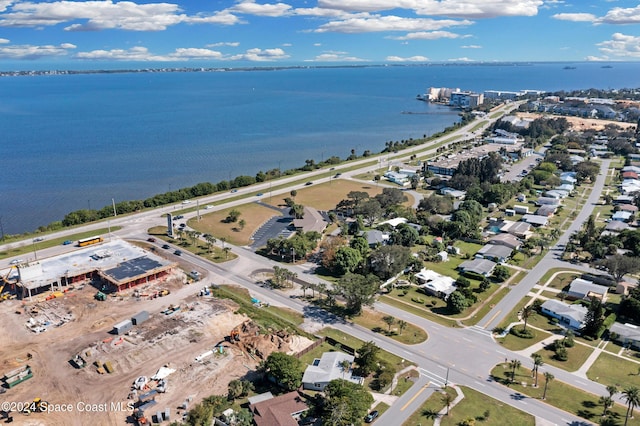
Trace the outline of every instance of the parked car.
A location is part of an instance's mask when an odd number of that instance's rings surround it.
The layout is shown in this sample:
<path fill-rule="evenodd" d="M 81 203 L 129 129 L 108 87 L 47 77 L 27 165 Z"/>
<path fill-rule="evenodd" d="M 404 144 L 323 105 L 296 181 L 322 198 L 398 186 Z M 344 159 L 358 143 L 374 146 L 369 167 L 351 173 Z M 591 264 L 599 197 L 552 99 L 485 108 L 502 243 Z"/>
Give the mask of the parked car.
<path fill-rule="evenodd" d="M 378 417 L 379 413 L 377 410 L 373 410 L 375 411 L 371 411 L 365 418 L 365 422 L 367 423 L 371 423 Z"/>
<path fill-rule="evenodd" d="M 156 242 L 156 239 L 152 237 L 151 237 L 146 240 L 149 242 Z"/>
<path fill-rule="evenodd" d="M 175 250 L 174 253 L 176 256 L 180 256 L 182 255 L 182 251 L 180 250 Z"/>
<path fill-rule="evenodd" d="M 168 244 L 164 244 L 162 247 L 164 249 L 170 249 L 170 246 Z"/>

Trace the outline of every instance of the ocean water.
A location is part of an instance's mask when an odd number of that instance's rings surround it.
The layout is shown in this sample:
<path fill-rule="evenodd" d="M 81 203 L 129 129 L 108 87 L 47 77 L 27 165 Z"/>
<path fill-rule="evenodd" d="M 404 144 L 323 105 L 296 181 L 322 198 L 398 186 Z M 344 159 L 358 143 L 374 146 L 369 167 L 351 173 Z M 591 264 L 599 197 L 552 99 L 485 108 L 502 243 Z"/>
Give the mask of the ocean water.
<path fill-rule="evenodd" d="M 84 208 L 100 209 L 112 200 L 138 199 L 207 181 L 214 182 L 279 167 L 283 170 L 303 165 L 306 159 L 321 161 L 333 155 L 346 158 L 354 148 L 359 155 L 367 149 L 378 153 L 387 141 L 416 138 L 439 131 L 458 120 L 458 113 L 448 108 L 415 101 L 415 96 L 430 86 L 479 91 L 533 89 L 550 91 L 594 88 L 607 89 L 640 86 L 640 64 L 620 63 L 606 69 L 595 63 L 575 64 L 572 70 L 563 69 L 564 64 L 547 64 L 484 66 L 455 65 L 328 68 L 309 68 L 257 71 L 83 74 L 0 78 L 0 153 L 4 161 L 0 186 L 0 219 L 5 234 L 25 232 L 62 218 L 69 211 Z M 408 111 L 421 114 L 401 114 Z"/>

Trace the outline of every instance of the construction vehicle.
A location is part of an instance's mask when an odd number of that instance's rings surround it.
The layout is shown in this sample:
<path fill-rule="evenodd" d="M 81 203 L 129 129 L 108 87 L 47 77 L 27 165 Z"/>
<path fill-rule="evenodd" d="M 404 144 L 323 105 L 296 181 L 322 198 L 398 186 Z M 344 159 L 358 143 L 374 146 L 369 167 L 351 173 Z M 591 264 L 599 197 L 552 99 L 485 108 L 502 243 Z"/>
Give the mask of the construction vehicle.
<path fill-rule="evenodd" d="M 101 291 L 98 291 L 94 296 L 95 299 L 99 301 L 106 301 L 107 297 L 106 294 Z"/>
<path fill-rule="evenodd" d="M 79 354 L 77 354 L 72 360 L 72 362 L 76 368 L 80 369 L 85 367 L 87 363 L 85 359 Z"/>
<path fill-rule="evenodd" d="M 240 341 L 240 334 L 238 330 L 237 329 L 233 329 L 230 334 L 230 341 Z"/>
<path fill-rule="evenodd" d="M 142 410 L 138 409 L 134 411 L 133 416 L 136 425 L 148 425 L 149 423 Z"/>
<path fill-rule="evenodd" d="M 158 295 L 161 297 L 162 297 L 166 296 L 170 294 L 170 291 L 166 289 L 162 289 L 164 290 L 159 291 Z"/>
<path fill-rule="evenodd" d="M 33 412 L 46 412 L 47 410 L 48 403 L 47 402 L 42 400 L 41 398 L 37 397 L 38 398 L 34 398 L 32 406 L 30 407 Z"/>

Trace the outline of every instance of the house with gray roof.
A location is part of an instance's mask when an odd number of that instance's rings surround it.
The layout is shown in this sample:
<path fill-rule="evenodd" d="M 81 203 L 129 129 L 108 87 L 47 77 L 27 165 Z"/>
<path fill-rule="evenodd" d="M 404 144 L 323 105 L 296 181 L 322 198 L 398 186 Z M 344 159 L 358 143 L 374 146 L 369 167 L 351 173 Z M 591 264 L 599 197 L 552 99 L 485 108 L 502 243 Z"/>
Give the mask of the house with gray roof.
<path fill-rule="evenodd" d="M 577 330 L 583 327 L 584 319 L 588 311 L 587 307 L 577 304 L 568 304 L 552 299 L 548 299 L 541 306 L 542 313 L 551 317 L 558 319 L 561 325 Z"/>
<path fill-rule="evenodd" d="M 486 277 L 490 276 L 497 265 L 496 263 L 490 260 L 486 259 L 481 259 L 477 258 L 475 259 L 466 261 L 461 263 L 458 268 L 460 269 L 462 273 L 472 273 Z"/>
<path fill-rule="evenodd" d="M 556 211 L 557 207 L 552 205 L 543 205 L 538 208 L 535 213 L 536 215 L 541 216 L 551 217 Z"/>
<path fill-rule="evenodd" d="M 362 233 L 366 239 L 369 247 L 378 247 L 376 246 L 387 244 L 390 237 L 388 233 L 384 233 L 378 230 L 371 230 Z"/>
<path fill-rule="evenodd" d="M 609 337 L 613 336 L 612 339 L 620 343 L 624 346 L 630 347 L 634 347 L 640 349 L 640 327 L 628 323 L 624 324 L 619 323 L 615 322 L 609 330 Z"/>
<path fill-rule="evenodd" d="M 340 352 L 324 352 L 320 359 L 315 359 L 312 364 L 306 368 L 302 380 L 303 389 L 321 391 L 333 380 L 338 379 L 343 379 L 361 385 L 364 381 L 363 377 L 355 376 L 351 367 L 345 369 L 340 365 L 346 360 L 350 366 L 354 363 L 355 356 Z"/>
<path fill-rule="evenodd" d="M 514 250 L 518 250 L 521 246 L 521 242 L 518 238 L 511 234 L 507 233 L 500 233 L 490 238 L 489 242 L 490 244 L 506 246 L 507 247 Z"/>
<path fill-rule="evenodd" d="M 525 214 L 522 218 L 523 221 L 534 226 L 539 227 L 546 226 L 548 223 L 549 218 L 546 216 L 542 216 L 531 214 Z"/>
<path fill-rule="evenodd" d="M 314 231 L 321 234 L 327 226 L 328 224 L 324 217 L 317 209 L 310 207 L 304 206 L 304 217 L 300 219 L 293 219 L 293 226 L 298 230 L 305 232 L 310 232 Z"/>
<path fill-rule="evenodd" d="M 513 249 L 504 245 L 491 244 L 487 244 L 477 251 L 476 257 L 478 257 L 491 260 L 498 263 L 506 262 L 511 255 L 513 251 Z"/>
<path fill-rule="evenodd" d="M 608 291 L 608 287 L 596 284 L 591 281 L 579 278 L 575 278 L 570 284 L 566 298 L 570 300 L 588 300 L 594 297 L 598 298 L 604 301 Z"/>
<path fill-rule="evenodd" d="M 620 232 L 629 228 L 628 224 L 622 221 L 612 221 L 606 224 L 605 231 L 614 232 Z"/>

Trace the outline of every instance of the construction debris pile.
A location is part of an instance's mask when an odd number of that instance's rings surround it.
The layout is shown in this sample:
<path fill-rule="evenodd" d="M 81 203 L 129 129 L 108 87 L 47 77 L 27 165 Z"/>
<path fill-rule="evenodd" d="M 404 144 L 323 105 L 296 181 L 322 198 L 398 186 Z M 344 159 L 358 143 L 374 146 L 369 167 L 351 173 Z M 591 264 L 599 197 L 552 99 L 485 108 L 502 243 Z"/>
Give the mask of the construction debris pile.
<path fill-rule="evenodd" d="M 72 312 L 53 299 L 47 299 L 46 301 L 37 303 L 28 310 L 26 311 L 30 316 L 25 325 L 29 330 L 37 334 L 44 332 L 50 327 L 60 327 L 74 320 L 75 318 Z M 62 292 L 59 297 L 62 297 Z"/>
<path fill-rule="evenodd" d="M 251 320 L 247 320 L 240 325 L 232 330 L 229 337 L 229 341 L 242 352 L 248 354 L 258 360 L 264 360 L 273 352 L 282 352 L 289 353 L 291 349 L 292 336 L 287 332 L 282 330 L 263 334 L 260 327 Z"/>

